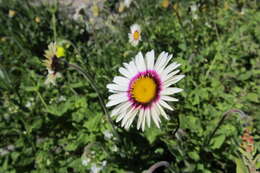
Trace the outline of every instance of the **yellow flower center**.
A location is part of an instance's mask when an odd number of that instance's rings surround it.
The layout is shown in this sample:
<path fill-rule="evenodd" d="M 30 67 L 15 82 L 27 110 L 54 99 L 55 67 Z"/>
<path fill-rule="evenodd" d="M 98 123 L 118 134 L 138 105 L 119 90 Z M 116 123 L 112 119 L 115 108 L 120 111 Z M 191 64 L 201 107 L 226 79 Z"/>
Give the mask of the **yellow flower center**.
<path fill-rule="evenodd" d="M 134 40 L 138 40 L 140 36 L 140 33 L 137 31 L 135 31 L 133 35 Z"/>
<path fill-rule="evenodd" d="M 140 77 L 140 78 L 135 80 L 132 85 L 131 88 L 132 88 L 131 92 L 132 96 L 137 102 L 142 103 L 148 103 L 152 101 L 155 97 L 156 95 L 157 85 L 154 79 L 149 77 Z"/>

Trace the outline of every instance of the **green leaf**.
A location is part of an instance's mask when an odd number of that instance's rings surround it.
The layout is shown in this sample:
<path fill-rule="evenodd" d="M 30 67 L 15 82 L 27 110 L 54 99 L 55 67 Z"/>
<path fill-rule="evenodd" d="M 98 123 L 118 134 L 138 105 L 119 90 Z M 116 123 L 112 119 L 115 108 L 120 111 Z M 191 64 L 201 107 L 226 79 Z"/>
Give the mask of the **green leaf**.
<path fill-rule="evenodd" d="M 258 103 L 258 95 L 255 93 L 247 93 L 249 94 L 245 97 L 250 101 Z"/>
<path fill-rule="evenodd" d="M 248 173 L 248 171 L 245 165 L 241 159 L 237 158 L 235 159 L 236 165 L 236 173 Z"/>
<path fill-rule="evenodd" d="M 224 142 L 226 137 L 224 136 L 226 135 L 220 135 L 216 137 L 215 137 L 212 139 L 210 145 L 211 143 L 211 148 L 213 149 L 217 149 L 221 147 L 221 146 Z"/>
<path fill-rule="evenodd" d="M 144 134 L 150 143 L 151 144 L 155 141 L 160 134 L 162 134 L 162 131 L 160 129 L 153 127 L 149 128 L 145 131 L 145 133 Z"/>
<path fill-rule="evenodd" d="M 191 151 L 193 152 L 188 152 L 189 157 L 196 161 L 198 161 L 200 158 L 199 154 L 195 151 Z"/>

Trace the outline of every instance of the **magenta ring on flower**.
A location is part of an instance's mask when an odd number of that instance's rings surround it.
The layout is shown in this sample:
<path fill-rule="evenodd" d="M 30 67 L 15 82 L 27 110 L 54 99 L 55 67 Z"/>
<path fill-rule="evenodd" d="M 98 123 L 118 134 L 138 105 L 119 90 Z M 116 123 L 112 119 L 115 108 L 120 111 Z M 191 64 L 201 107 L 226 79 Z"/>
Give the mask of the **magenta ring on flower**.
<path fill-rule="evenodd" d="M 106 106 L 108 107 L 115 106 L 111 113 L 111 116 L 117 116 L 116 121 L 117 122 L 121 121 L 121 126 L 127 129 L 131 126 L 136 116 L 138 117 L 137 124 L 137 129 L 143 128 L 141 129 L 144 131 L 146 124 L 149 128 L 152 120 L 159 129 L 160 125 L 160 117 L 163 117 L 168 120 L 169 118 L 164 109 L 173 110 L 172 106 L 167 103 L 177 101 L 179 100 L 171 96 L 182 91 L 180 88 L 170 87 L 185 77 L 182 75 L 176 75 L 181 70 L 174 70 L 181 65 L 175 62 L 168 64 L 173 57 L 166 52 L 162 52 L 155 61 L 154 50 L 147 52 L 145 56 L 140 52 L 136 55 L 134 59 L 128 63 L 123 63 L 124 67 L 118 68 L 121 75 L 114 77 L 112 84 L 108 84 L 107 87 L 112 94 L 108 97 L 109 101 Z"/>

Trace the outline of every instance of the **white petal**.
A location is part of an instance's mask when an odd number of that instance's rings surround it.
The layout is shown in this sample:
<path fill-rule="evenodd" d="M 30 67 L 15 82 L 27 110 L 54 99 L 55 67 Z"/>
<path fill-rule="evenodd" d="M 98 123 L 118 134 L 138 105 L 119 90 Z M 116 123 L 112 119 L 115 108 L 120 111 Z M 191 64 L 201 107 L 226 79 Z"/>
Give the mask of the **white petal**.
<path fill-rule="evenodd" d="M 163 72 L 168 63 L 172 57 L 172 55 L 167 56 L 169 55 L 167 53 L 163 58 L 164 62 L 163 60 L 162 62 L 158 68 L 157 67 L 157 72 L 160 74 Z"/>
<path fill-rule="evenodd" d="M 160 105 L 159 103 L 156 103 L 156 105 L 159 110 L 161 114 L 165 119 L 169 120 L 169 118 L 167 114 L 166 114 L 164 110 Z"/>
<path fill-rule="evenodd" d="M 144 110 L 142 109 L 141 108 L 138 116 L 137 129 L 139 130 L 142 122 L 143 120 L 143 118 L 144 114 L 143 116 Z"/>
<path fill-rule="evenodd" d="M 130 29 L 132 34 L 133 33 L 136 31 L 141 32 L 141 28 L 140 25 L 136 24 L 132 24 L 134 25 L 131 25 Z"/>
<path fill-rule="evenodd" d="M 108 97 L 109 100 L 118 99 L 122 98 L 123 97 L 127 97 L 127 93 L 125 92 L 121 92 L 119 93 L 113 94 Z"/>
<path fill-rule="evenodd" d="M 121 123 L 121 126 L 124 127 L 126 123 L 130 118 L 132 114 L 135 109 L 133 106 L 128 113 L 127 111 L 127 113 L 124 117 Z"/>
<path fill-rule="evenodd" d="M 160 100 L 159 103 L 161 106 L 172 111 L 173 111 L 173 109 L 169 104 L 162 100 Z"/>
<path fill-rule="evenodd" d="M 109 100 L 109 101 L 106 105 L 106 107 L 110 107 L 118 104 L 129 100 L 128 99 L 127 97 L 121 97 L 123 98 L 112 99 L 114 100 Z"/>
<path fill-rule="evenodd" d="M 155 107 L 154 106 L 151 110 L 151 116 L 154 122 L 158 128 L 160 128 L 159 121 L 160 123 L 159 115 L 158 115 Z"/>
<path fill-rule="evenodd" d="M 118 122 L 122 120 L 126 114 L 126 112 L 123 112 L 117 117 L 116 122 Z"/>
<path fill-rule="evenodd" d="M 162 52 L 159 56 L 156 62 L 154 69 L 157 71 L 161 70 L 160 69 L 164 64 L 167 60 L 168 53 L 164 52 Z"/>
<path fill-rule="evenodd" d="M 146 109 L 148 110 L 145 110 L 145 114 L 146 118 L 147 126 L 150 127 L 151 121 L 150 109 Z"/>
<path fill-rule="evenodd" d="M 108 89 L 118 91 L 126 91 L 129 89 L 127 87 L 116 84 L 108 84 L 107 87 Z"/>
<path fill-rule="evenodd" d="M 144 110 L 142 124 L 142 131 L 144 131 L 145 127 L 146 115 L 145 110 Z"/>
<path fill-rule="evenodd" d="M 131 116 L 127 122 L 125 126 L 125 129 L 129 129 L 129 128 L 134 120 L 139 111 L 139 109 L 135 109 Z"/>
<path fill-rule="evenodd" d="M 162 100 L 169 101 L 175 101 L 175 102 L 179 100 L 177 99 L 169 96 L 163 95 L 161 97 Z"/>
<path fill-rule="evenodd" d="M 166 89 L 162 90 L 161 95 L 170 95 L 181 92 L 182 91 L 184 90 L 180 88 L 174 88 L 170 87 L 168 88 L 164 88 Z"/>
<path fill-rule="evenodd" d="M 116 76 L 115 78 L 114 76 L 113 82 L 119 85 L 126 86 L 128 87 L 130 81 L 128 81 L 130 80 L 124 77 L 118 76 Z"/>
<path fill-rule="evenodd" d="M 130 79 L 132 76 L 130 72 L 126 69 L 122 67 L 120 67 L 119 70 L 120 73 L 126 77 Z"/>
<path fill-rule="evenodd" d="M 140 52 L 136 55 L 135 59 L 135 63 L 139 72 L 141 72 L 146 71 L 146 67 L 145 62 L 143 56 L 141 52 Z"/>
<path fill-rule="evenodd" d="M 124 102 L 118 105 L 113 109 L 111 113 L 111 117 L 115 116 L 123 112 L 123 111 L 128 109 L 131 105 L 131 103 L 129 102 Z"/>
<path fill-rule="evenodd" d="M 145 57 L 147 68 L 147 70 L 152 70 L 154 67 L 154 58 L 155 60 L 154 50 L 151 51 L 146 53 Z"/>
<path fill-rule="evenodd" d="M 134 62 L 135 61 L 131 61 L 129 64 L 128 69 L 129 72 L 133 74 L 131 75 L 136 75 L 138 72 L 137 68 Z"/>
<path fill-rule="evenodd" d="M 173 62 L 173 63 L 167 66 L 164 70 L 164 71 L 167 75 L 169 73 L 181 65 L 182 64 L 179 64 L 175 62 Z"/>
<path fill-rule="evenodd" d="M 170 78 L 174 76 L 175 75 L 180 72 L 180 70 L 176 70 L 167 75 L 165 76 L 167 77 L 161 79 L 164 81 L 165 81 Z M 165 74 L 163 71 L 162 74 Z"/>
<path fill-rule="evenodd" d="M 163 85 L 165 88 L 176 83 L 185 77 L 185 75 L 178 75 L 174 76 L 171 78 L 167 80 L 163 83 Z"/>

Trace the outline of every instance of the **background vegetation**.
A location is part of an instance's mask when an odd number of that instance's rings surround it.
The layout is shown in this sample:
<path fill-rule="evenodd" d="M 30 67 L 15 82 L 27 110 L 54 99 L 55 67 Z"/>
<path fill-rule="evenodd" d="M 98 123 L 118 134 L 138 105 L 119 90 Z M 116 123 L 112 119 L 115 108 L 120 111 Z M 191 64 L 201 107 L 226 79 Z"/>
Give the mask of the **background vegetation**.
<path fill-rule="evenodd" d="M 0 0 L 0 142 L 0 173 L 27 172 L 36 173 L 69 172 L 93 172 L 100 168 L 102 172 L 142 172 L 158 161 L 167 161 L 171 164 L 165 172 L 185 173 L 183 172 L 210 173 L 247 171 L 241 151 L 241 138 L 244 128 L 249 128 L 254 139 L 254 158 L 259 152 L 259 113 L 260 35 L 260 1 L 234 0 L 169 1 L 164 8 L 161 0 L 143 0 L 133 1 L 130 7 L 118 12 L 119 0 L 105 1 L 103 8 L 92 8 L 93 18 L 85 19 L 75 21 L 68 17 L 59 4 L 36 6 L 25 0 Z M 174 104 L 175 112 L 169 112 L 171 120 L 162 122 L 161 129 L 157 129 L 154 125 L 143 133 L 134 127 L 127 131 L 115 124 L 120 140 L 116 139 L 98 101 L 97 94 L 90 84 L 77 71 L 67 68 L 62 71 L 63 78 L 58 79 L 57 86 L 47 87 L 44 83 L 48 72 L 42 64 L 44 51 L 52 40 L 62 44 L 66 50 L 66 61 L 79 65 L 91 75 L 106 103 L 108 92 L 105 86 L 118 74 L 118 69 L 123 63 L 128 61 L 140 51 L 144 52 L 154 49 L 157 55 L 163 50 L 174 54 L 174 61 L 180 62 L 182 73 L 187 76 L 177 85 L 185 90 L 179 96 L 180 101 Z M 142 28 L 142 40 L 137 47 L 132 47 L 127 40 L 130 26 L 137 22 Z M 225 112 L 233 109 L 220 125 L 219 122 Z M 243 111 L 248 118 L 241 112 L 242 117 L 234 113 L 239 110 Z M 10 10 L 14 11 L 15 15 L 10 15 Z M 219 123 L 219 128 L 213 133 Z M 256 167 L 260 168 L 259 161 Z"/>

